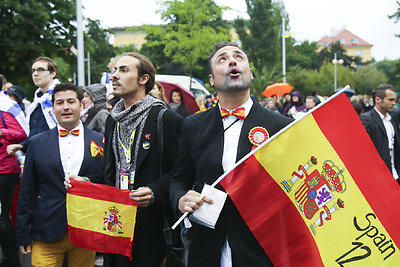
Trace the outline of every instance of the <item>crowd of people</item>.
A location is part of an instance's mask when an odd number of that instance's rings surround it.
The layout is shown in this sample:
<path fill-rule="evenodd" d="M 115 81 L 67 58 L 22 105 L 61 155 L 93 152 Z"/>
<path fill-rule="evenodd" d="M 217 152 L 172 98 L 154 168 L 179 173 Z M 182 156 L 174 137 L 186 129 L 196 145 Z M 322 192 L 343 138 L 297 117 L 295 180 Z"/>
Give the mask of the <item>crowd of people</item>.
<path fill-rule="evenodd" d="M 133 242 L 132 257 L 115 254 L 104 254 L 104 266 L 272 266 L 271 261 L 246 224 L 229 196 L 222 203 L 215 225 L 210 228 L 197 221 L 185 222 L 185 226 L 191 225 L 188 254 L 175 261 L 171 259 L 171 246 L 185 247 L 179 230 L 175 230 L 169 240 L 165 233 L 166 226 L 171 226 L 182 213 L 205 209 L 216 201 L 200 193 L 209 185 L 264 140 L 249 140 L 250 129 L 263 129 L 271 136 L 296 119 L 300 118 L 326 99 L 315 93 L 305 98 L 298 91 L 257 101 L 249 95 L 253 75 L 246 53 L 234 43 L 225 42 L 216 44 L 208 59 L 210 70 L 210 84 L 217 90 L 214 96 L 199 96 L 196 100 L 200 111 L 191 115 L 180 88 L 171 89 L 167 99 L 163 85 L 155 80 L 155 68 L 147 57 L 138 53 L 128 52 L 109 60 L 111 91 L 107 85 L 98 83 L 81 87 L 57 80 L 58 65 L 49 57 L 38 57 L 32 63 L 32 80 L 37 87 L 31 104 L 26 99 L 25 90 L 19 86 L 9 84 L 1 74 L 2 90 L 0 94 L 0 229 L 3 258 L 0 266 L 20 266 L 18 251 L 24 255 L 31 255 L 32 266 L 94 266 L 95 252 L 74 246 L 68 238 L 66 211 L 66 188 L 71 187 L 71 179 L 114 186 L 119 189 L 130 189 L 129 197 L 138 204 Z M 379 153 L 397 180 L 400 169 L 400 141 L 399 137 L 400 109 L 394 107 L 398 99 L 392 86 L 385 84 L 377 87 L 372 93 L 372 104 L 369 97 L 352 97 L 352 102 Z M 13 204 L 13 195 L 18 195 L 18 205 Z M 105 153 L 93 152 L 93 145 Z M 216 190 L 225 190 L 217 184 Z M 20 180 L 20 190 L 15 189 Z"/>

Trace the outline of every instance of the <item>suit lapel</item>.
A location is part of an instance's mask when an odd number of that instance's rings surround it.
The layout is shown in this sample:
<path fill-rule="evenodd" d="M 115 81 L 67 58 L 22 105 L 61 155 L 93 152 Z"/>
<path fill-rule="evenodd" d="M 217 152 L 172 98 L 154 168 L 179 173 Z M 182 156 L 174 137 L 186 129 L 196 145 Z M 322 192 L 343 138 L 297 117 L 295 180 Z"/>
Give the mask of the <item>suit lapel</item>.
<path fill-rule="evenodd" d="M 82 163 L 80 169 L 78 173 L 80 174 L 85 171 L 85 169 L 89 166 L 89 162 L 91 157 L 90 146 L 90 135 L 88 129 L 89 128 L 84 127 L 84 155 Z"/>
<path fill-rule="evenodd" d="M 135 137 L 139 143 L 139 147 L 136 162 L 136 171 L 138 170 L 144 161 L 149 152 L 154 149 L 158 149 L 157 147 L 153 147 L 156 145 L 156 138 L 158 137 L 157 130 L 157 124 L 158 112 L 152 112 L 155 110 L 151 109 L 145 123 L 141 137 L 140 135 Z M 134 157 L 136 143 L 132 147 L 132 157 Z"/>
<path fill-rule="evenodd" d="M 253 145 L 250 143 L 249 138 L 249 133 L 252 128 L 256 126 L 259 121 L 257 114 L 259 114 L 260 113 L 256 111 L 260 108 L 257 104 L 258 103 L 253 102 L 252 108 L 244 121 L 241 131 L 239 139 L 237 154 L 236 161 L 240 160 L 242 158 L 251 151 Z"/>
<path fill-rule="evenodd" d="M 60 153 L 58 129 L 59 128 L 55 127 L 49 131 L 48 146 L 48 159 L 53 160 L 55 161 L 57 168 L 63 175 L 64 173 L 64 172 L 60 155 Z"/>
<path fill-rule="evenodd" d="M 386 137 L 387 133 L 382 121 L 381 117 L 380 116 L 374 108 L 371 112 L 371 114 L 372 114 L 376 124 L 378 125 L 378 127 Z"/>

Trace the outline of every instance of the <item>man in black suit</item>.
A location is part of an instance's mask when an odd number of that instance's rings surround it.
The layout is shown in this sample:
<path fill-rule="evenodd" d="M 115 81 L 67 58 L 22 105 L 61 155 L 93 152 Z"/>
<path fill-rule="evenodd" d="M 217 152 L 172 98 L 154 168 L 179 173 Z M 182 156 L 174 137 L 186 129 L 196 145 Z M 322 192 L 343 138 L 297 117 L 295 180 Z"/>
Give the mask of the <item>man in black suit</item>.
<path fill-rule="evenodd" d="M 368 112 L 361 115 L 360 118 L 373 143 L 377 151 L 388 168 L 392 173 L 395 179 L 400 183 L 399 177 L 400 171 L 400 142 L 398 128 L 400 125 L 393 120 L 397 118 L 395 114 L 394 117 L 390 115 L 397 101 L 396 93 L 392 85 L 388 84 L 381 84 L 372 91 L 372 95 L 374 103 L 374 108 Z"/>
<path fill-rule="evenodd" d="M 210 185 L 223 173 L 233 167 L 235 163 L 251 151 L 253 145 L 258 145 L 277 132 L 293 120 L 270 111 L 250 99 L 250 86 L 253 76 L 247 56 L 235 43 L 225 42 L 216 45 L 209 57 L 209 63 L 211 72 L 209 76 L 210 84 L 215 87 L 219 98 L 219 104 L 209 110 L 187 117 L 182 126 L 178 159 L 171 179 L 170 192 L 170 199 L 174 208 L 183 213 L 196 211 L 204 202 L 212 204 L 212 200 L 208 197 L 200 198 L 200 192 L 205 184 Z M 268 257 L 240 215 L 232 200 L 228 196 L 213 230 L 194 222 L 191 231 L 191 242 L 189 250 L 189 266 L 273 266 Z M 257 133 L 258 138 L 254 138 L 249 132 Z M 221 186 L 217 184 L 216 188 L 223 190 Z"/>
<path fill-rule="evenodd" d="M 113 94 L 122 98 L 115 106 L 106 122 L 105 135 L 105 147 L 106 183 L 121 189 L 131 189 L 130 198 L 138 202 L 138 206 L 133 240 L 132 261 L 128 257 L 113 254 L 106 258 L 106 262 L 111 266 L 119 267 L 124 266 L 160 266 L 166 255 L 166 245 L 162 231 L 164 227 L 165 215 L 171 212 L 169 208 L 169 174 L 176 159 L 180 129 L 183 118 L 170 110 L 166 110 L 165 103 L 147 94 L 153 89 L 155 81 L 155 69 L 149 58 L 137 53 L 130 52 L 122 55 L 116 62 L 111 79 L 114 90 Z M 160 115 L 161 110 L 166 113 Z"/>
<path fill-rule="evenodd" d="M 62 83 L 55 86 L 52 95 L 52 110 L 59 125 L 33 137 L 29 141 L 21 186 L 17 211 L 17 243 L 22 254 L 32 254 L 32 266 L 61 266 L 64 259 L 64 253 L 67 252 L 69 265 L 93 267 L 95 252 L 74 246 L 69 241 L 67 229 L 66 206 L 66 190 L 64 186 L 64 177 L 68 175 L 78 175 L 88 177 L 96 177 L 103 167 L 103 154 L 95 153 L 90 148 L 94 146 L 103 147 L 102 135 L 84 127 L 80 121 L 81 101 L 84 93 L 73 84 Z M 94 179 L 93 182 L 102 182 Z"/>

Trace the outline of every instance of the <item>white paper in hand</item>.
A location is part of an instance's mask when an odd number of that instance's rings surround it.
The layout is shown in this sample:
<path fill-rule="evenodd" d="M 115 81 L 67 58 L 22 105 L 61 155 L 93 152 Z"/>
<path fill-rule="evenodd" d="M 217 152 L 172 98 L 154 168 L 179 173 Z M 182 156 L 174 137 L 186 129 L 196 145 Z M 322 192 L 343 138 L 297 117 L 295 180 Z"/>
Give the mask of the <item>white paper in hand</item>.
<path fill-rule="evenodd" d="M 198 209 L 194 211 L 190 217 L 191 220 L 197 223 L 210 228 L 214 229 L 217 221 L 224 205 L 227 195 L 227 193 L 210 186 L 210 185 L 205 184 L 202 191 L 202 195 L 207 196 L 213 200 L 213 204 L 209 204 L 204 202 L 202 206 Z"/>

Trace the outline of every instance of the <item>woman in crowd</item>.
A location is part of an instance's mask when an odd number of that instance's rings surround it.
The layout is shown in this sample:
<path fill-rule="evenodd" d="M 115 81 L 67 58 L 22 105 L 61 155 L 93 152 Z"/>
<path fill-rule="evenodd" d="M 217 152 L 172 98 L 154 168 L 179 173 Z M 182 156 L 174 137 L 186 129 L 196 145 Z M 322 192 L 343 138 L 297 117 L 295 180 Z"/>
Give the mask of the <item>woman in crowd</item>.
<path fill-rule="evenodd" d="M 183 117 L 186 117 L 190 115 L 190 113 L 188 109 L 185 105 L 183 99 L 181 91 L 178 89 L 176 88 L 172 90 L 170 94 L 170 108 L 174 111 L 179 114 Z"/>
<path fill-rule="evenodd" d="M 18 120 L 19 119 L 13 116 L 18 116 L 14 109 L 13 114 L 6 111 L 16 103 L 3 93 L 0 95 L 0 239 L 1 249 L 3 253 L 3 258 L 1 261 L 0 266 L 20 266 L 15 239 L 15 230 L 10 219 L 10 215 L 9 214 L 14 190 L 21 172 L 20 163 L 16 155 L 9 155 L 7 152 L 7 146 L 11 144 L 18 144 L 27 138 L 27 134 L 21 126 Z M 18 113 L 24 113 L 20 109 Z"/>
<path fill-rule="evenodd" d="M 90 129 L 97 131 L 97 132 L 104 133 L 105 129 L 105 123 L 108 116 L 110 114 L 106 107 L 106 93 L 107 89 L 105 85 L 97 84 L 93 84 L 82 88 L 84 91 L 84 97 L 82 101 L 84 108 L 81 113 L 81 119 L 84 125 Z"/>

